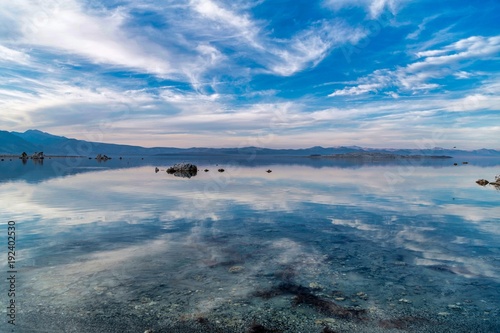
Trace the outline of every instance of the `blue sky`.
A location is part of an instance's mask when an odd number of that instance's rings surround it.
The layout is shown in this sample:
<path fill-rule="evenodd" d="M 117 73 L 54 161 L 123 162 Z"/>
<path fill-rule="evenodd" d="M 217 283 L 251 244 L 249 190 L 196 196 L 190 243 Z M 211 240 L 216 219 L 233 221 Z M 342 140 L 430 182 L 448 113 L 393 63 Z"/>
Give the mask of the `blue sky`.
<path fill-rule="evenodd" d="M 18 131 L 35 128 L 55 134 L 87 140 L 148 146 L 207 147 L 297 147 L 352 145 L 371 147 L 399 147 L 414 148 L 433 146 L 473 149 L 483 147 L 500 149 L 500 25 L 498 18 L 500 3 L 496 0 L 477 2 L 462 1 L 348 0 L 299 1 L 283 0 L 254 1 L 232 0 L 153 0 L 143 1 L 55 0 L 5 1 L 0 2 L 0 129 Z"/>

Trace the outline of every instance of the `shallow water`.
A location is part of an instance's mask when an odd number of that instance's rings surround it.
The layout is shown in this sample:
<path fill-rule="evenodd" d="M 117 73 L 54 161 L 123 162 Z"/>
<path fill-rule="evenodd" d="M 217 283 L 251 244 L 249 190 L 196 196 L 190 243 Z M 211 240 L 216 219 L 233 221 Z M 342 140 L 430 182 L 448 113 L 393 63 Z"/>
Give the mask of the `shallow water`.
<path fill-rule="evenodd" d="M 58 161 L 45 161 L 43 165 L 27 165 L 23 171 L 18 160 L 0 166 L 5 176 L 0 184 L 2 230 L 0 246 L 7 249 L 7 220 L 16 221 L 16 327 L 3 320 L 0 326 L 20 332 L 231 332 L 500 332 L 500 190 L 475 184 L 478 178 L 492 179 L 499 171 L 499 166 L 464 165 L 452 166 L 441 161 L 428 165 L 350 165 L 268 162 L 245 164 L 222 158 L 192 158 L 203 171 L 189 179 L 168 175 L 165 171 L 175 158 L 148 160 L 130 159 L 99 164 L 95 160 L 65 165 L 64 171 L 52 165 Z M 0 286 L 1 311 L 7 319 L 7 282 Z M 6 249 L 0 264 L 0 271 L 7 277 Z M 162 170 L 155 174 L 153 164 Z M 227 172 L 217 173 L 222 166 Z"/>

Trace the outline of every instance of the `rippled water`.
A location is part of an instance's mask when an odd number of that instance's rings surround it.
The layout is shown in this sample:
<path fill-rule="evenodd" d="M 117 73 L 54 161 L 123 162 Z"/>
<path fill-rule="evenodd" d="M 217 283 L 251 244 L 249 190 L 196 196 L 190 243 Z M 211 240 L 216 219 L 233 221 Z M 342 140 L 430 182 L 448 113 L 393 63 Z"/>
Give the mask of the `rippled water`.
<path fill-rule="evenodd" d="M 20 165 L 20 161 L 6 161 L 1 165 L 0 206 L 3 227 L 0 242 L 3 249 L 7 248 L 7 221 L 15 220 L 17 230 L 16 332 L 243 332 L 500 332 L 500 192 L 491 186 L 481 187 L 474 183 L 479 178 L 493 179 L 500 172 L 499 166 L 463 165 L 455 166 L 443 161 L 428 165 L 341 165 L 325 162 L 262 162 L 247 165 L 221 158 L 192 158 L 203 171 L 190 179 L 168 175 L 165 171 L 175 158 L 145 161 L 131 158 L 98 164 L 95 160 L 54 166 L 58 161 L 45 161 L 43 165 Z M 7 282 L 0 285 L 2 312 L 7 313 Z M 1 273 L 7 276 L 7 249 L 0 263 Z M 12 328 L 3 318 L 0 327 Z M 162 169 L 155 174 L 154 165 Z"/>

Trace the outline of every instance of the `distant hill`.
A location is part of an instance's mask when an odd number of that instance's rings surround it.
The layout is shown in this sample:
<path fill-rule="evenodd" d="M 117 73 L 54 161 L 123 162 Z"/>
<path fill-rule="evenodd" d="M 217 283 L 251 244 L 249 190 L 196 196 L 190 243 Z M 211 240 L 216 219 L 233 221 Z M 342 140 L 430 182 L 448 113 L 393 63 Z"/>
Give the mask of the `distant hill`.
<path fill-rule="evenodd" d="M 318 156 L 358 153 L 376 153 L 400 155 L 419 155 L 434 156 L 438 155 L 469 158 L 478 157 L 500 157 L 500 151 L 491 149 L 482 149 L 469 151 L 454 149 L 437 148 L 427 149 L 382 149 L 364 148 L 356 146 L 350 146 L 324 147 L 318 146 L 300 149 L 274 149 L 254 147 L 232 148 L 210 148 L 196 147 L 184 149 L 180 148 L 166 147 L 147 148 L 138 146 L 92 142 L 59 136 L 37 130 L 29 130 L 23 133 L 0 131 L 0 154 L 20 154 L 24 151 L 30 155 L 36 151 L 43 151 L 46 155 L 81 156 L 95 156 L 99 154 L 105 154 L 109 156 L 156 155 L 162 156 L 178 154 L 189 155 L 230 155 L 249 156 L 255 155 L 264 156 Z"/>
<path fill-rule="evenodd" d="M 20 154 L 24 151 L 29 152 L 33 152 L 38 150 L 37 146 L 10 132 L 4 131 L 0 131 L 0 154 Z"/>
<path fill-rule="evenodd" d="M 50 155 L 79 156 L 94 156 L 98 154 L 117 155 L 151 155 L 157 153 L 171 152 L 169 148 L 159 148 L 156 152 L 155 148 L 146 148 L 138 146 L 124 145 L 93 142 L 58 136 L 37 130 L 29 130 L 23 133 L 19 132 L 10 132 L 11 135 L 31 145 L 30 149 L 26 148 L 28 155 L 35 151 L 42 151 L 46 154 Z M 16 149 L 16 145 L 13 143 L 9 145 L 9 149 L 4 149 L 0 146 L 0 153 L 20 154 L 23 151 Z M 13 142 L 12 137 L 8 137 L 6 142 Z M 173 151 L 180 150 L 172 147 Z M 1 140 L 2 147 L 4 142 Z"/>

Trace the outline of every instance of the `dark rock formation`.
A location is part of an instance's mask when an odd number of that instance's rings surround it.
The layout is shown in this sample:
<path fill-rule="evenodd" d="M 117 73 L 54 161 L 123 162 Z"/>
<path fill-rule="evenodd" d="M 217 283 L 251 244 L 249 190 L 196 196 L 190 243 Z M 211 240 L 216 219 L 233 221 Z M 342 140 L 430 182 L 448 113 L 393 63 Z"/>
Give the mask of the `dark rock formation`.
<path fill-rule="evenodd" d="M 273 171 L 269 169 L 265 172 L 270 173 Z"/>
<path fill-rule="evenodd" d="M 104 155 L 99 154 L 96 156 L 96 160 L 99 161 L 106 161 L 110 159 L 111 159 L 111 158 L 104 154 Z"/>
<path fill-rule="evenodd" d="M 222 168 L 218 169 L 218 172 L 222 172 L 226 171 Z"/>
<path fill-rule="evenodd" d="M 489 183 L 489 181 L 484 179 L 480 179 L 476 181 L 476 183 L 482 186 L 488 185 Z"/>
<path fill-rule="evenodd" d="M 274 329 L 269 329 L 262 325 L 258 324 L 254 324 L 249 328 L 248 333 L 278 333 L 282 332 L 282 331 Z"/>
<path fill-rule="evenodd" d="M 345 307 L 337 304 L 332 301 L 322 298 L 313 294 L 312 289 L 291 283 L 283 283 L 268 290 L 262 291 L 258 291 L 253 295 L 264 299 L 268 299 L 286 294 L 290 294 L 294 295 L 292 302 L 293 307 L 302 304 L 310 306 L 316 309 L 316 311 L 325 315 L 346 319 L 350 319 L 363 320 L 366 313 L 366 309 L 351 308 Z"/>
<path fill-rule="evenodd" d="M 44 153 L 42 152 L 35 152 L 32 156 L 31 158 L 35 160 L 40 159 L 44 159 Z"/>
<path fill-rule="evenodd" d="M 158 173 L 159 172 L 159 168 L 156 167 L 155 169 L 155 173 Z"/>
<path fill-rule="evenodd" d="M 337 332 L 333 330 L 326 326 L 325 326 L 322 331 L 322 333 L 335 333 Z"/>
<path fill-rule="evenodd" d="M 185 178 L 190 178 L 197 175 L 198 170 L 197 166 L 189 163 L 179 163 L 169 168 L 165 171 L 169 174 L 173 174 L 175 176 Z"/>
<path fill-rule="evenodd" d="M 378 325 L 382 328 L 387 329 L 394 329 L 405 330 L 416 324 L 428 323 L 430 321 L 427 319 L 422 317 L 418 317 L 406 316 L 404 317 L 403 317 L 391 319 L 380 320 Z"/>
<path fill-rule="evenodd" d="M 21 159 L 25 160 L 29 158 L 27 153 L 25 152 L 23 152 L 20 157 L 20 159 Z"/>
<path fill-rule="evenodd" d="M 476 183 L 481 186 L 491 185 L 495 187 L 495 189 L 500 190 L 500 175 L 496 175 L 498 176 L 495 176 L 495 181 L 489 182 L 488 180 L 482 179 L 477 180 Z"/>
<path fill-rule="evenodd" d="M 496 175 L 498 176 L 495 176 L 495 180 L 494 182 L 490 182 L 490 184 L 496 186 L 494 187 L 499 186 L 500 186 L 500 175 Z"/>

